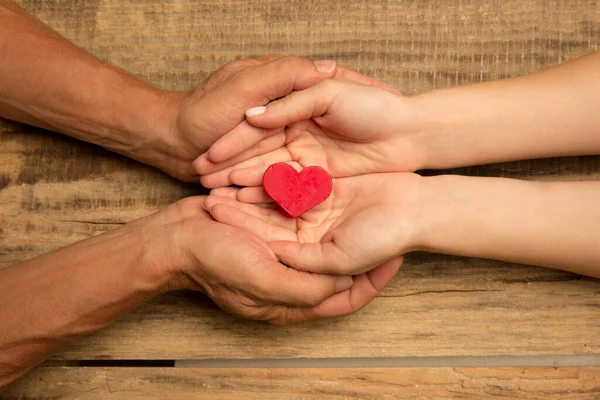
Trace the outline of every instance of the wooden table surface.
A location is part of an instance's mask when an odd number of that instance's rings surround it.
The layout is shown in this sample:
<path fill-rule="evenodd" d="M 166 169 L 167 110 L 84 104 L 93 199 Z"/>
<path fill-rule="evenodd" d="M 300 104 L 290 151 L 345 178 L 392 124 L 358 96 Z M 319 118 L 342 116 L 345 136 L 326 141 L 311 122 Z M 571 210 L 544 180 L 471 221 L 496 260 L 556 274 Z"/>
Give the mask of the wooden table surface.
<path fill-rule="evenodd" d="M 93 399 L 276 398 L 286 399 L 355 398 L 489 398 L 600 399 L 600 281 L 564 272 L 492 261 L 420 253 L 411 255 L 391 285 L 365 309 L 350 317 L 287 328 L 276 328 L 227 316 L 199 293 L 173 293 L 156 299 L 116 322 L 112 327 L 77 342 L 9 388 L 4 399 Z M 221 65 L 235 59 L 275 53 L 334 59 L 344 65 L 385 81 L 407 93 L 510 77 L 542 69 L 600 49 L 600 2 L 560 0 L 193 0 L 21 0 L 20 4 L 80 46 L 155 85 L 173 89 L 191 89 Z M 0 120 L 0 267 L 4 267 L 71 243 L 110 230 L 133 219 L 144 216 L 180 198 L 204 191 L 200 186 L 182 184 L 153 169 L 91 145 L 27 126 Z M 600 180 L 600 157 L 577 157 L 498 164 L 452 171 L 461 174 L 544 180 Z M 177 360 L 175 369 L 167 360 Z"/>

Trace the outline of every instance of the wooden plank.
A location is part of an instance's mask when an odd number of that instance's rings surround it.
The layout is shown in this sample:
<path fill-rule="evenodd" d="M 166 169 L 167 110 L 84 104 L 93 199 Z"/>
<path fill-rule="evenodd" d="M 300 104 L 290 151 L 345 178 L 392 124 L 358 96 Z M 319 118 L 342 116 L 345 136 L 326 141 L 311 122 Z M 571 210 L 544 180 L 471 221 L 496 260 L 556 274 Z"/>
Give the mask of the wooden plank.
<path fill-rule="evenodd" d="M 281 52 L 333 60 L 388 82 L 408 93 L 528 73 L 597 50 L 600 37 L 600 8 L 596 1 L 541 0 L 490 2 L 471 0 L 364 0 L 345 2 L 246 0 L 217 1 L 97 0 L 74 2 L 59 0 L 24 0 L 20 3 L 81 46 L 106 60 L 127 69 L 152 84 L 173 89 L 190 89 L 223 63 L 238 58 Z M 159 298 L 117 322 L 112 328 L 78 342 L 57 357 L 67 359 L 146 359 L 414 356 L 443 355 L 489 355 L 598 354 L 600 336 L 598 283 L 567 273 L 482 260 L 415 254 L 384 294 L 360 314 L 338 321 L 325 321 L 301 327 L 278 329 L 225 316 L 200 295 L 174 294 Z M 162 207 L 179 198 L 203 191 L 199 186 L 180 184 L 152 169 L 87 144 L 17 124 L 0 122 L 0 268 L 110 229 Z M 455 172 L 471 175 L 504 176 L 532 179 L 599 179 L 600 157 L 571 158 L 517 162 L 462 169 Z"/>
<path fill-rule="evenodd" d="M 514 281 L 510 281 L 510 273 L 506 274 L 506 282 L 492 279 L 483 272 L 478 276 L 469 276 L 472 270 L 458 266 L 459 272 L 448 271 L 452 266 L 439 264 L 425 272 L 420 265 L 409 266 L 382 295 L 360 312 L 344 319 L 323 321 L 293 327 L 275 328 L 262 323 L 243 321 L 223 313 L 202 295 L 178 293 L 158 298 L 123 318 L 110 328 L 75 343 L 59 355 L 57 359 L 209 359 L 368 357 L 526 355 L 547 355 L 600 354 L 600 326 L 598 315 L 600 304 L 600 287 L 595 280 L 577 280 L 576 276 L 556 275 L 546 283 L 534 276 L 538 269 L 525 269 L 532 275 L 520 281 L 526 275 L 517 273 Z M 462 279 L 463 285 L 451 286 Z M 496 266 L 490 263 L 487 268 L 492 269 Z"/>
<path fill-rule="evenodd" d="M 82 2 L 23 0 L 21 4 L 77 44 L 106 60 L 129 70 L 151 83 L 172 89 L 191 88 L 224 63 L 233 59 L 275 52 L 330 58 L 395 85 L 408 93 L 526 73 L 597 50 L 600 30 L 600 9 L 595 1 L 513 1 L 499 2 L 424 0 L 400 1 L 309 2 L 296 0 L 284 3 L 269 1 L 179 1 L 166 3 L 154 0 L 97 0 Z M 97 148 L 36 129 L 0 122 L 0 186 L 6 187 L 0 194 L 0 229 L 0 266 L 7 266 L 91 235 L 103 232 L 119 224 L 149 213 L 183 196 L 203 191 L 199 188 L 180 184 L 149 168 Z M 510 163 L 457 170 L 462 174 L 525 177 L 540 179 L 598 179 L 600 175 L 600 157 Z"/>
<path fill-rule="evenodd" d="M 158 85 L 173 88 L 189 88 L 204 79 L 210 71 L 235 58 L 258 56 L 270 53 L 284 53 L 322 58 L 333 58 L 346 65 L 395 85 L 409 93 L 482 80 L 498 79 L 534 71 L 598 49 L 600 9 L 596 0 L 510 0 L 499 2 L 472 0 L 390 0 L 320 1 L 292 0 L 284 2 L 273 0 L 180 0 L 169 2 L 154 0 L 91 0 L 83 2 L 71 2 L 63 0 L 20 0 L 22 5 L 78 44 L 104 59 L 127 69 Z"/>
<path fill-rule="evenodd" d="M 534 368 L 350 368 L 328 369 L 317 368 L 287 369 L 267 369 L 257 368 L 243 369 L 163 368 L 64 368 L 40 368 L 10 388 L 1 399 L 78 399 L 111 400 L 140 398 L 147 399 L 256 399 L 261 400 L 265 398 L 292 399 L 495 399 L 505 398 L 520 399 L 597 399 L 600 394 L 600 368 L 588 367 Z"/>
<path fill-rule="evenodd" d="M 154 169 L 94 146 L 53 133 L 15 124 L 3 125 L 0 121 L 0 173 L 2 177 L 0 189 L 0 268 L 5 267 L 100 233 L 105 232 L 131 220 L 147 215 L 183 197 L 206 192 L 201 186 L 179 183 Z"/>

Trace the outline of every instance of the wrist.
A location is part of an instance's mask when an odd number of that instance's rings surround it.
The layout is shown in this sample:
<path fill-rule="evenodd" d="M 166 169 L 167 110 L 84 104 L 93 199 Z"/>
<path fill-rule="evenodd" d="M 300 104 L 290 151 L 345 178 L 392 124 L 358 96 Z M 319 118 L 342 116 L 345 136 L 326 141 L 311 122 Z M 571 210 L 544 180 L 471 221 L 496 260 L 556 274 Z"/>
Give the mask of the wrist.
<path fill-rule="evenodd" d="M 178 254 L 169 246 L 170 226 L 162 224 L 148 226 L 145 220 L 151 216 L 124 226 L 126 233 L 116 236 L 119 243 L 119 249 L 132 255 L 128 259 L 132 261 L 129 268 L 132 281 L 139 292 L 154 296 L 171 290 L 173 280 L 177 276 L 178 258 Z"/>
<path fill-rule="evenodd" d="M 444 117 L 440 111 L 433 108 L 428 93 L 422 95 L 406 96 L 396 96 L 392 109 L 395 111 L 392 124 L 394 133 L 391 139 L 390 148 L 386 155 L 387 164 L 381 172 L 400 172 L 415 171 L 423 169 L 434 169 L 436 165 L 445 164 L 444 153 L 441 149 L 452 144 L 447 142 L 447 137 Z M 393 168 L 389 168 L 390 159 L 394 163 Z"/>
<path fill-rule="evenodd" d="M 435 92 L 427 92 L 425 93 L 407 97 L 407 106 L 409 118 L 408 126 L 410 132 L 411 146 L 415 155 L 415 170 L 440 168 L 439 166 L 444 164 L 445 149 L 452 144 L 446 142 L 447 120 L 443 115 L 443 111 L 433 107 Z"/>
<path fill-rule="evenodd" d="M 451 175 L 442 175 L 430 177 L 420 177 L 410 197 L 410 201 L 403 207 L 409 221 L 411 236 L 409 251 L 423 251 L 448 253 L 448 239 L 450 235 L 455 242 L 463 239 L 456 237 L 461 234 L 460 224 L 462 218 L 469 218 L 469 208 L 475 205 L 470 203 L 468 190 L 461 184 L 465 181 L 473 178 Z"/>
<path fill-rule="evenodd" d="M 414 202 L 418 208 L 418 220 L 415 224 L 414 250 L 417 250 L 464 256 L 504 259 L 508 256 L 510 249 L 524 245 L 526 241 L 527 235 L 517 240 L 517 232 L 536 225 L 535 216 L 545 198 L 538 182 L 501 178 L 486 178 L 449 175 L 423 178 L 422 183 Z M 515 230 L 515 226 L 521 226 L 521 230 Z M 537 236 L 533 232 L 529 237 Z"/>
<path fill-rule="evenodd" d="M 487 114 L 483 111 L 487 107 L 480 105 L 484 98 L 471 102 L 471 88 L 467 87 L 440 89 L 409 97 L 412 135 L 412 143 L 418 158 L 418 169 L 445 169 L 477 164 L 483 161 L 487 163 L 494 161 L 494 148 L 488 144 L 489 136 L 485 135 L 491 124 L 484 121 Z"/>
<path fill-rule="evenodd" d="M 103 142 L 97 144 L 141 162 L 158 168 L 170 174 L 177 169 L 176 154 L 178 140 L 176 126 L 177 114 L 181 104 L 187 93 L 161 90 L 146 84 L 132 77 L 124 71 L 116 71 L 121 77 L 106 78 L 115 82 L 114 95 L 109 93 L 108 96 L 113 96 L 112 114 L 106 117 L 109 137 L 99 139 Z M 108 66 L 108 74 L 115 73 L 112 66 Z"/>
<path fill-rule="evenodd" d="M 156 281 L 162 282 L 161 291 L 165 292 L 184 289 L 189 290 L 204 291 L 204 256 L 212 254 L 213 248 L 202 249 L 203 244 L 210 240 L 206 235 L 212 235 L 215 229 L 209 225 L 216 223 L 203 212 L 195 217 L 185 219 L 162 228 L 159 234 L 155 236 L 153 246 L 161 247 L 159 262 L 153 265 L 158 271 L 153 275 L 157 277 Z"/>

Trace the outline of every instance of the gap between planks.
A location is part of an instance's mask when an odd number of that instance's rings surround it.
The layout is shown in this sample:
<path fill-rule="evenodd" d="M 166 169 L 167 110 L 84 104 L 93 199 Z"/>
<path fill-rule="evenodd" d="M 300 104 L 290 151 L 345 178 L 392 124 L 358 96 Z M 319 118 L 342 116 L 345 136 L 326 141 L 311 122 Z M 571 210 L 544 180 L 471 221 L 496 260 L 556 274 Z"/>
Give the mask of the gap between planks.
<path fill-rule="evenodd" d="M 175 367 L 184 368 L 357 368 L 366 367 L 370 368 L 403 367 L 596 367 L 600 366 L 600 355 L 541 355 L 537 356 L 476 356 L 404 357 L 360 358 L 331 358 L 289 359 L 216 359 L 194 360 L 175 360 Z"/>

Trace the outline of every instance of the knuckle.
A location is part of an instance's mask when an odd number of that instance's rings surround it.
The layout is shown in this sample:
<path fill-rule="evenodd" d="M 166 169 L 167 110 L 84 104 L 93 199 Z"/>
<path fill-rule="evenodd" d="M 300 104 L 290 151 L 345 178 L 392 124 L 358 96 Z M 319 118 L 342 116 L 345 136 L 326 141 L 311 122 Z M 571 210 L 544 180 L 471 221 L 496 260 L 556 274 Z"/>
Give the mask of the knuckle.
<path fill-rule="evenodd" d="M 234 76 L 240 72 L 246 69 L 252 65 L 252 60 L 236 60 L 226 64 L 222 66 L 213 74 L 212 78 L 221 82 L 232 76 Z"/>
<path fill-rule="evenodd" d="M 291 104 L 292 106 L 296 97 L 293 92 L 290 94 L 277 100 L 273 105 L 276 111 L 277 110 L 283 110 L 287 109 Z M 298 111 L 294 108 L 290 109 L 296 111 Z"/>
<path fill-rule="evenodd" d="M 248 94 L 254 93 L 256 90 L 256 85 L 255 81 L 252 76 L 252 72 L 250 69 L 246 69 L 238 72 L 233 78 L 233 85 L 236 89 L 237 92 L 243 95 Z"/>
<path fill-rule="evenodd" d="M 322 303 L 326 299 L 327 295 L 326 291 L 322 290 L 323 286 L 319 284 L 318 280 L 314 275 L 310 274 L 312 281 L 309 286 L 310 289 L 303 291 L 302 296 L 297 300 L 305 307 L 314 307 Z"/>
<path fill-rule="evenodd" d="M 238 59 L 240 60 L 235 60 L 225 65 L 228 69 L 237 70 L 242 69 L 254 64 L 254 60 L 246 59 Z"/>

